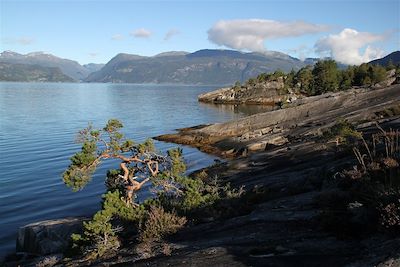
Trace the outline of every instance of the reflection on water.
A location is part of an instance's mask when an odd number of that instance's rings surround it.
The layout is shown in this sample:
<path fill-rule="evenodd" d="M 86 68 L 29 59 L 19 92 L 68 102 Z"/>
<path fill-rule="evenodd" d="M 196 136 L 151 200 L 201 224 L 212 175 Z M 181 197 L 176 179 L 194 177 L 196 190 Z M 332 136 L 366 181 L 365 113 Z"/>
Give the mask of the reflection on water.
<path fill-rule="evenodd" d="M 222 109 L 198 104 L 197 95 L 212 90 L 216 87 L 194 86 L 115 84 L 17 83 L 0 83 L 0 242 L 0 255 L 6 253 L 15 248 L 15 241 L 17 228 L 29 223 L 41 220 L 91 214 L 98 209 L 104 187 L 104 176 L 107 169 L 116 167 L 109 162 L 101 165 L 90 183 L 81 191 L 74 193 L 62 183 L 61 175 L 68 165 L 70 156 L 79 149 L 80 145 L 74 143 L 74 138 L 78 130 L 86 127 L 88 122 L 92 122 L 95 127 L 102 127 L 109 118 L 119 118 L 124 124 L 123 133 L 137 142 L 143 142 L 146 138 L 172 132 L 176 129 L 201 124 L 227 121 L 241 117 L 241 113 L 231 109 Z M 183 147 L 184 156 L 187 162 L 189 172 L 213 163 L 214 157 L 204 154 L 193 148 Z M 176 146 L 168 143 L 156 142 L 157 148 L 163 151 Z M 145 198 L 147 193 L 143 189 L 138 198 Z"/>
<path fill-rule="evenodd" d="M 276 110 L 277 108 L 276 106 L 264 105 L 247 105 L 225 104 L 218 104 L 206 103 L 200 102 L 200 105 L 208 108 L 212 108 L 217 110 L 222 113 L 231 112 L 242 115 L 247 116 L 270 111 Z"/>

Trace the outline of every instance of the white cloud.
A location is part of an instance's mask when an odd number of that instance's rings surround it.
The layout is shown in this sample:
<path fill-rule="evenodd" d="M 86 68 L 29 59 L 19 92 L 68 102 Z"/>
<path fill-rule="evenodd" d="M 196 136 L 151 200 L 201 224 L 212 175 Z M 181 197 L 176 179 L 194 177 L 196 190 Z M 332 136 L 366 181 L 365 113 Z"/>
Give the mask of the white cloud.
<path fill-rule="evenodd" d="M 293 37 L 322 32 L 327 30 L 328 26 L 324 25 L 314 24 L 301 21 L 286 22 L 260 19 L 240 19 L 236 20 L 223 20 L 219 21 L 208 30 L 208 39 L 215 44 L 241 50 L 260 51 L 265 51 L 264 41 L 268 39 L 276 39 L 288 37 Z"/>
<path fill-rule="evenodd" d="M 170 39 L 174 36 L 181 33 L 180 32 L 180 31 L 176 29 L 171 29 L 165 34 L 164 39 L 166 41 Z"/>
<path fill-rule="evenodd" d="M 305 44 L 303 44 L 299 46 L 291 49 L 288 49 L 286 52 L 289 54 L 295 54 L 300 60 L 304 61 L 310 55 L 314 52 L 314 49 Z"/>
<path fill-rule="evenodd" d="M 97 57 L 99 53 L 95 52 L 91 52 L 90 54 L 89 52 L 89 56 L 95 58 L 93 57 Z"/>
<path fill-rule="evenodd" d="M 130 33 L 130 34 L 136 38 L 149 38 L 152 34 L 152 32 L 146 29 L 142 28 L 136 30 L 135 31 Z"/>
<path fill-rule="evenodd" d="M 125 39 L 123 38 L 125 37 L 121 34 L 116 34 L 112 36 L 111 39 L 117 41 Z"/>
<path fill-rule="evenodd" d="M 340 62 L 345 64 L 356 65 L 379 58 L 383 56 L 383 51 L 379 49 L 371 47 L 369 44 L 379 41 L 385 40 L 385 35 L 374 34 L 366 32 L 359 32 L 353 29 L 347 28 L 336 34 L 332 34 L 317 41 L 315 48 L 316 52 L 322 55 L 327 55 Z M 360 51 L 365 48 L 364 52 Z"/>

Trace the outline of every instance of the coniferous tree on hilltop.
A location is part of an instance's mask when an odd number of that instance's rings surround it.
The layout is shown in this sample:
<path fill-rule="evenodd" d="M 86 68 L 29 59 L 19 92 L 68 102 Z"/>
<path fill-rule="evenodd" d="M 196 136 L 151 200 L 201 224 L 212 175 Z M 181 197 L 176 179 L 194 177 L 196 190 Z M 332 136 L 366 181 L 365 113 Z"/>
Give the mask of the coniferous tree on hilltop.
<path fill-rule="evenodd" d="M 313 94 L 322 94 L 331 91 L 337 91 L 339 88 L 339 73 L 336 62 L 332 60 L 321 61 L 317 62 L 313 69 L 312 73 L 313 77 L 312 90 L 313 88 Z"/>

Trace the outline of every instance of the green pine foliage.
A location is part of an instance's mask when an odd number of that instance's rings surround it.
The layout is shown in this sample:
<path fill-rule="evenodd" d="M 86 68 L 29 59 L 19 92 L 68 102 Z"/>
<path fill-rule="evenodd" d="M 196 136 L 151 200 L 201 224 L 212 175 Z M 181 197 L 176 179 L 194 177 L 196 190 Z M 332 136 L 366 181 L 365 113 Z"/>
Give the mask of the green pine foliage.
<path fill-rule="evenodd" d="M 121 199 L 122 195 L 118 190 L 107 192 L 103 197 L 102 209 L 94 215 L 91 221 L 85 222 L 83 226 L 84 230 L 83 234 L 74 234 L 71 236 L 72 240 L 72 248 L 90 256 L 94 258 L 102 257 L 107 252 L 116 250 L 121 244 L 118 234 L 118 232 L 124 229 L 121 226 L 123 222 L 128 223 L 137 227 L 147 213 L 145 208 L 152 202 L 147 202 L 135 208 L 129 206 Z"/>
<path fill-rule="evenodd" d="M 151 139 L 148 139 L 142 143 L 137 144 L 132 140 L 126 139 L 121 131 L 123 125 L 118 119 L 110 119 L 103 129 L 94 129 L 92 125 L 80 131 L 77 138 L 77 142 L 82 143 L 81 150 L 70 158 L 71 163 L 67 169 L 63 174 L 63 182 L 74 191 L 82 190 L 89 182 L 98 165 L 103 161 L 110 158 L 118 158 L 118 156 L 131 157 L 135 156 L 144 161 L 152 159 L 155 153 L 155 148 Z M 139 169 L 144 171 L 144 168 L 137 168 Z"/>
<path fill-rule="evenodd" d="M 305 93 L 311 95 L 313 94 L 313 90 L 311 86 L 313 81 L 312 68 L 311 69 L 310 65 L 299 70 L 296 74 L 294 79 L 295 81 L 296 87 L 301 91 L 299 92 Z"/>
<path fill-rule="evenodd" d="M 141 144 L 138 145 L 138 152 L 141 153 L 151 152 L 155 151 L 155 147 L 153 142 L 152 139 L 147 139 L 146 141 Z"/>
<path fill-rule="evenodd" d="M 186 171 L 186 166 L 183 160 L 183 153 L 182 149 L 178 148 L 174 149 L 172 149 L 167 152 L 169 157 L 171 161 L 171 175 L 174 176 L 178 176 Z"/>
<path fill-rule="evenodd" d="M 125 201 L 124 195 L 123 170 L 119 169 L 108 170 L 105 181 L 107 192 L 103 195 L 102 208 L 93 217 L 90 221 L 83 223 L 83 234 L 72 234 L 72 251 L 83 253 L 90 259 L 112 256 L 123 243 L 126 237 L 132 239 L 132 235 L 140 235 L 135 239 L 142 243 L 155 242 L 161 242 L 163 238 L 174 233 L 183 227 L 187 220 L 186 216 L 190 216 L 196 211 L 202 208 L 212 207 L 217 201 L 239 197 L 244 190 L 233 189 L 228 185 L 222 185 L 215 180 L 211 180 L 206 176 L 192 178 L 185 175 L 186 167 L 183 158 L 182 149 L 177 148 L 169 150 L 165 156 L 154 153 L 155 147 L 150 138 L 141 144 L 135 144 L 132 140 L 126 139 L 120 131 L 123 124 L 112 118 L 103 129 L 95 129 L 90 125 L 79 133 L 78 140 L 83 143 L 81 150 L 71 157 L 71 164 L 64 173 L 63 178 L 66 185 L 78 190 L 84 187 L 89 180 L 96 167 L 102 160 L 112 157 L 129 154 L 140 158 L 143 162 L 136 162 L 130 165 L 125 163 L 131 175 L 138 173 L 144 176 L 150 176 L 149 172 L 144 170 L 149 159 L 159 163 L 159 172 L 151 177 L 153 196 L 140 204 L 131 205 Z M 147 244 L 150 248 L 154 245 Z M 106 153 L 107 157 L 102 158 Z"/>
<path fill-rule="evenodd" d="M 332 60 L 323 60 L 325 61 L 320 61 L 316 63 L 312 71 L 313 78 L 312 85 L 312 92 L 317 95 L 322 94 L 328 92 L 333 92 L 339 90 L 339 74 L 336 62 Z"/>
<path fill-rule="evenodd" d="M 358 66 L 350 66 L 346 69 L 342 70 L 338 68 L 337 63 L 333 60 L 323 60 L 318 62 L 313 66 L 307 66 L 302 68 L 296 72 L 293 70 L 288 73 L 278 70 L 272 73 L 261 73 L 255 78 L 251 78 L 244 84 L 254 86 L 258 83 L 275 81 L 279 78 L 283 79 L 286 92 L 290 89 L 310 96 L 322 94 L 328 92 L 333 92 L 341 90 L 346 90 L 354 86 L 371 86 L 383 81 L 384 81 L 387 75 L 387 71 L 396 68 L 394 65 L 386 68 L 379 65 L 370 65 L 365 63 Z M 241 84 L 235 84 L 234 88 L 239 89 Z"/>
<path fill-rule="evenodd" d="M 332 127 L 328 129 L 323 133 L 323 137 L 327 139 L 337 138 L 338 143 L 347 144 L 353 144 L 358 140 L 362 139 L 362 133 L 356 130 L 355 126 L 346 120 L 345 120 L 341 118 L 336 121 L 336 122 Z"/>

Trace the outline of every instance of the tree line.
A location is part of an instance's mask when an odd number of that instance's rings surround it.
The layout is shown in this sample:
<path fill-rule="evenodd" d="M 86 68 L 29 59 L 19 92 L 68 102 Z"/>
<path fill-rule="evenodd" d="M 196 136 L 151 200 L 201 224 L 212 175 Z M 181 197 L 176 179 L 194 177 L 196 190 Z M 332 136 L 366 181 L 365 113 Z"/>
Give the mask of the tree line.
<path fill-rule="evenodd" d="M 272 73 L 263 73 L 254 78 L 252 78 L 245 82 L 245 85 L 255 85 L 259 82 L 272 81 L 282 77 L 286 89 L 293 89 L 298 92 L 309 96 L 322 94 L 328 92 L 332 92 L 346 90 L 354 86 L 371 86 L 383 81 L 386 79 L 388 70 L 396 69 L 396 73 L 400 71 L 400 66 L 396 66 L 391 63 L 389 63 L 387 67 L 365 63 L 358 66 L 349 66 L 345 69 L 340 69 L 334 60 L 323 60 L 318 62 L 313 66 L 309 65 L 297 71 L 293 70 L 288 73 L 278 70 Z M 233 87 L 239 87 L 241 83 L 237 82 Z"/>

